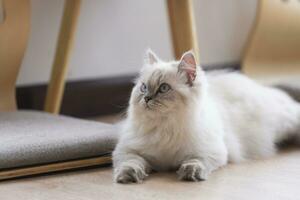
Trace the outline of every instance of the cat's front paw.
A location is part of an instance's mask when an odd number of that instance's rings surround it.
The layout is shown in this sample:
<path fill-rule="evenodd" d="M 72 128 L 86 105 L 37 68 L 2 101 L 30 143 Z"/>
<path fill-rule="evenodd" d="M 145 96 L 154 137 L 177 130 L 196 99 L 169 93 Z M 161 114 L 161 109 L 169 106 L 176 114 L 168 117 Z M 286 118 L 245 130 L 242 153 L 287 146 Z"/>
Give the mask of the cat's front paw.
<path fill-rule="evenodd" d="M 196 160 L 191 160 L 193 161 L 183 163 L 177 172 L 178 175 L 180 180 L 191 181 L 202 181 L 207 179 L 209 174 L 210 174 L 210 171 L 206 169 L 206 168 L 200 161 Z"/>
<path fill-rule="evenodd" d="M 137 166 L 136 166 L 124 165 L 126 166 L 122 166 L 116 169 L 114 173 L 114 178 L 115 182 L 120 183 L 141 183 L 148 175 L 141 167 Z"/>

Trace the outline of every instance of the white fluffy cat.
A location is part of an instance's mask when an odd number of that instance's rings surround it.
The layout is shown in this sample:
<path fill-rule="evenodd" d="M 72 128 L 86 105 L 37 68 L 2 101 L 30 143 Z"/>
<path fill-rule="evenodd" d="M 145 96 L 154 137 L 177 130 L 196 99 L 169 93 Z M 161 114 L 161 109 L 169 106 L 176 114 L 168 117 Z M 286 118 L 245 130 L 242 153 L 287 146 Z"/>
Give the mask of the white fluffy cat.
<path fill-rule="evenodd" d="M 192 181 L 205 180 L 211 172 L 230 162 L 235 163 L 250 159 L 257 159 L 272 156 L 276 151 L 275 144 L 293 135 L 300 138 L 300 105 L 283 92 L 277 89 L 263 86 L 238 73 L 206 73 L 196 64 L 193 52 L 186 52 L 179 62 L 162 62 L 155 54 L 149 50 L 147 54 L 147 58 L 131 95 L 127 118 L 121 130 L 121 137 L 113 154 L 114 176 L 115 181 L 120 183 L 141 182 L 151 171 L 176 170 L 180 179 Z"/>

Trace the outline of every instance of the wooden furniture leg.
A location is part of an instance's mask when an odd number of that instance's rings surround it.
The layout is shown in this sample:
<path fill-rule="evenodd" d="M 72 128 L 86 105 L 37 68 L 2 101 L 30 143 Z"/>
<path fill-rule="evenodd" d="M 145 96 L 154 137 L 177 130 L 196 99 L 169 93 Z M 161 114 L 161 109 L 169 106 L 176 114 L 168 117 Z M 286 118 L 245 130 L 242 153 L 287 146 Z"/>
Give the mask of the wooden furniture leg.
<path fill-rule="evenodd" d="M 56 114 L 59 113 L 63 95 L 64 92 L 65 80 L 67 74 L 68 64 L 72 49 L 74 41 L 75 31 L 80 11 L 80 6 L 81 0 L 66 0 L 64 10 L 59 36 L 57 44 L 53 67 L 52 68 L 52 72 L 49 85 L 48 86 L 46 99 L 45 104 L 45 111 Z"/>
<path fill-rule="evenodd" d="M 4 0 L 3 3 L 4 19 L 0 23 L 0 111 L 12 111 L 16 110 L 15 89 L 16 80 L 26 47 L 29 33 L 30 23 L 30 5 L 29 0 Z"/>
<path fill-rule="evenodd" d="M 256 20 L 242 61 L 242 69 L 244 73 L 253 78 L 266 82 L 280 81 L 285 79 L 290 80 L 291 78 L 299 79 L 300 73 L 300 1 L 296 0 L 260 0 L 258 2 L 257 15 Z"/>
<path fill-rule="evenodd" d="M 30 24 L 30 0 L 3 0 L 4 19 L 0 21 L 0 113 L 4 116 L 9 114 L 1 111 L 16 111 L 15 88 L 16 81 L 19 70 L 26 47 L 28 39 Z M 80 0 L 67 0 L 65 6 L 64 14 L 61 27 L 53 70 L 47 98 L 46 110 L 50 112 L 58 113 L 63 92 L 68 60 L 74 37 L 74 32 L 77 19 L 79 14 Z M 11 115 L 0 119 L 0 136 L 5 138 L 0 141 L 0 147 L 4 145 L 4 148 L 0 149 L 0 164 L 3 164 L 6 157 L 14 157 L 18 151 L 15 142 L 21 138 L 28 138 L 28 134 L 37 134 L 36 137 L 40 137 L 41 128 L 33 126 L 39 124 L 46 129 L 51 129 L 50 138 L 55 137 L 54 130 L 58 128 L 56 120 L 63 121 L 67 119 L 65 117 L 48 115 L 36 112 L 23 111 L 19 112 L 10 112 Z M 108 148 L 102 153 L 99 149 L 99 156 L 89 158 L 84 156 L 75 160 L 66 157 L 63 161 L 59 159 L 55 163 L 52 159 L 49 163 L 42 164 L 37 161 L 36 165 L 18 166 L 7 168 L 0 167 L 0 180 L 45 173 L 86 167 L 107 164 L 111 163 L 111 156 L 108 154 L 115 144 L 114 140 L 118 138 L 113 138 L 114 130 L 107 127 L 107 125 L 102 125 L 106 133 L 111 130 L 110 136 L 96 139 L 104 142 L 98 146 L 104 145 Z M 86 126 L 78 136 L 74 138 L 70 137 L 70 141 L 75 140 L 78 145 L 80 143 L 89 144 L 89 137 L 80 138 L 87 135 L 88 129 L 93 124 L 98 126 L 89 131 L 96 130 L 100 138 L 102 126 L 97 122 L 86 125 L 83 121 L 81 127 Z M 21 162 L 24 162 L 25 149 L 29 149 L 33 146 L 47 146 L 46 143 L 33 142 L 32 144 L 23 141 L 21 149 Z M 60 140 L 63 144 L 55 147 L 56 149 L 65 145 L 69 147 L 61 149 L 70 149 L 74 142 L 66 144 L 66 136 L 64 139 Z M 79 122 L 71 117 L 62 127 L 64 128 Z M 45 152 L 45 149 L 41 150 L 31 149 L 27 155 L 36 152 Z M 62 132 L 68 133 L 68 128 L 60 130 L 59 138 Z M 8 141 L 12 141 L 12 145 L 6 145 Z M 43 138 L 47 137 L 44 131 Z M 70 135 L 75 134 L 71 130 Z M 91 137 L 95 137 L 91 131 Z M 14 153 L 8 155 L 9 151 Z M 22 120 L 29 120 L 26 123 Z M 0 10 L 2 5 L 0 0 Z M 23 126 L 27 131 L 23 131 Z M 8 126 L 13 128 L 8 130 Z M 59 151 L 64 154 L 64 150 Z M 36 121 L 42 118 L 42 121 Z M 32 128 L 29 132 L 28 128 Z M 17 122 L 22 121 L 22 124 Z M 53 125 L 55 121 L 55 128 Z M 11 135 L 6 133 L 12 133 Z"/>
<path fill-rule="evenodd" d="M 48 164 L 35 166 L 25 167 L 17 169 L 0 170 L 0 181 L 3 180 L 15 178 L 20 177 L 28 176 L 53 172 L 61 171 L 66 170 L 77 169 L 85 167 L 97 166 L 111 163 L 111 156 L 103 156 L 99 157 L 91 158 L 77 160 L 60 162 L 56 163 L 52 163 Z"/>
<path fill-rule="evenodd" d="M 173 46 L 176 59 L 180 59 L 182 55 L 185 51 L 192 50 L 194 51 L 198 64 L 199 62 L 199 53 L 198 42 L 197 38 L 195 21 L 193 11 L 193 5 L 192 0 L 167 0 L 171 30 L 173 42 Z"/>

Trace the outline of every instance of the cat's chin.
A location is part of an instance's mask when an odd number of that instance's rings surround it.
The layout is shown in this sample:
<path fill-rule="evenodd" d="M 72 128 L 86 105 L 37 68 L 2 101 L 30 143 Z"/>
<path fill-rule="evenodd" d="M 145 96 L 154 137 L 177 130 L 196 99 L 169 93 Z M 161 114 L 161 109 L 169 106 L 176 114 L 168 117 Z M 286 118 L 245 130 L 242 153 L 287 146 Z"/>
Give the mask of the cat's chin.
<path fill-rule="evenodd" d="M 151 117 L 158 118 L 167 116 L 171 114 L 172 112 L 169 110 L 165 108 L 163 109 L 156 106 L 151 106 L 147 105 L 149 106 L 143 105 L 145 106 L 140 107 L 140 113 L 144 113 L 145 114 L 149 117 Z"/>

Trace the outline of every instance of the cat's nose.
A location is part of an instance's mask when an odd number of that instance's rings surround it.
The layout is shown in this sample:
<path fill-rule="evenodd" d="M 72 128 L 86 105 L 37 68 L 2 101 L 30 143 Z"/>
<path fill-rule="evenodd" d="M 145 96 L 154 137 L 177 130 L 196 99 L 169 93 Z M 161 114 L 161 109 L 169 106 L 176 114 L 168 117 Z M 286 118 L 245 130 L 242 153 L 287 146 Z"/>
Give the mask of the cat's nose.
<path fill-rule="evenodd" d="M 148 102 L 153 98 L 149 96 L 145 96 L 144 99 L 147 104 Z"/>

